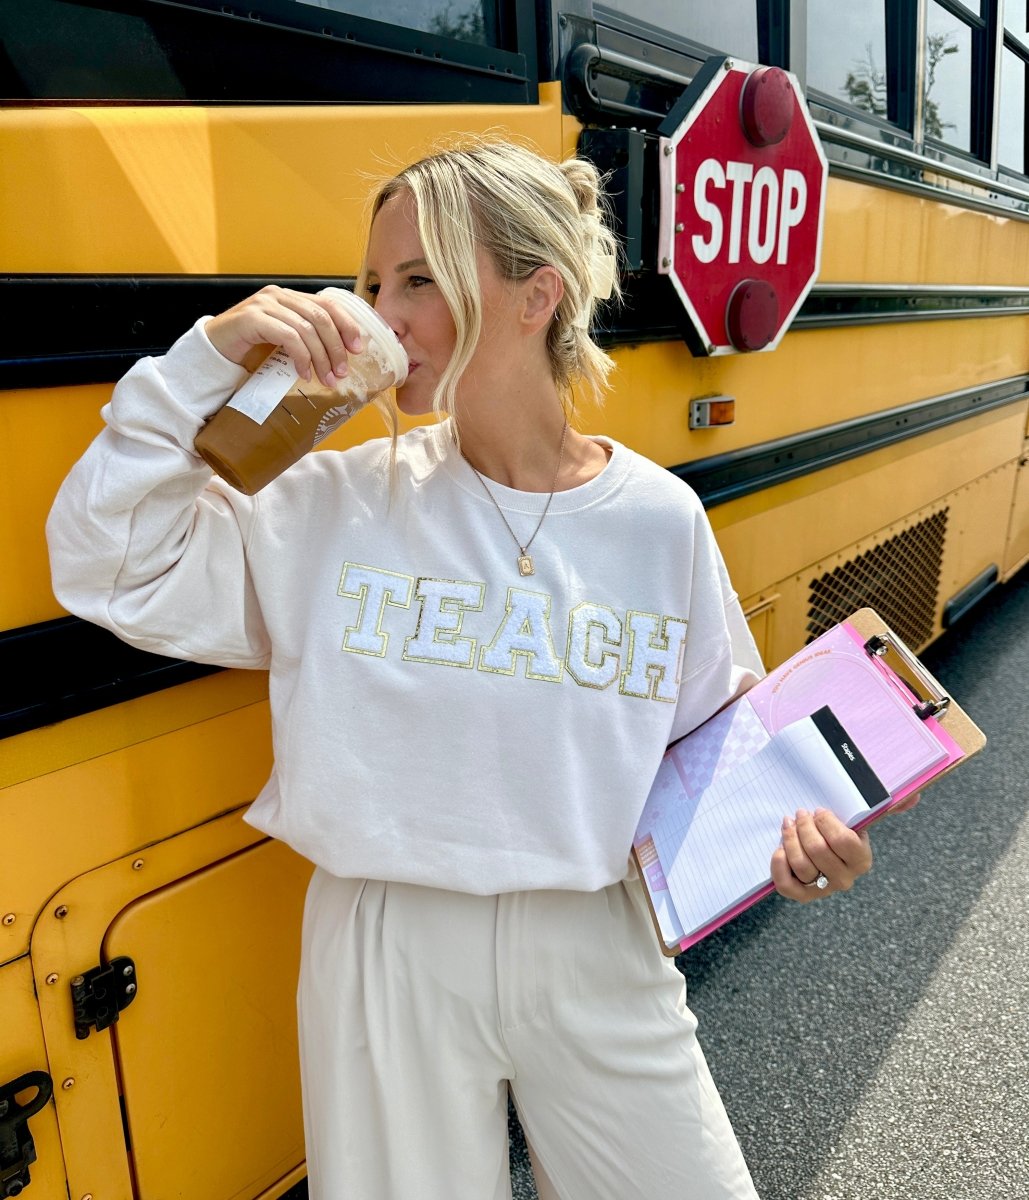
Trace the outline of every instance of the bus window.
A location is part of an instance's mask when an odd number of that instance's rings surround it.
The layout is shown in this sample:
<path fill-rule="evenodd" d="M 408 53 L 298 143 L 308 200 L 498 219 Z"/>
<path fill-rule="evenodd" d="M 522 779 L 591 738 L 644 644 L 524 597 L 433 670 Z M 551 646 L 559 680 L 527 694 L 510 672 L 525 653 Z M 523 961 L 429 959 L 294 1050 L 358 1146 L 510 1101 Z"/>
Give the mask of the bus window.
<path fill-rule="evenodd" d="M 1005 0 L 1003 12 L 1005 33 L 1013 40 L 1019 42 L 1023 48 L 1029 48 L 1029 7 L 1026 0 Z"/>
<path fill-rule="evenodd" d="M 0 94 L 6 101 L 167 102 L 271 104 L 336 103 L 533 103 L 536 98 L 536 58 L 527 0 L 404 0 L 400 3 L 376 3 L 372 0 L 267 0 L 244 8 L 207 0 L 135 6 L 135 12 L 114 0 L 34 0 L 30 5 L 0 5 Z"/>
<path fill-rule="evenodd" d="M 1026 0 L 1005 0 L 1003 11 L 1003 22 L 1006 35 L 1018 42 L 1024 47 L 1029 47 L 1029 7 Z"/>
<path fill-rule="evenodd" d="M 754 0 L 697 0 L 689 4 L 682 4 L 680 0 L 653 0 L 645 9 L 645 21 L 661 31 L 685 38 L 712 51 L 733 54 L 746 61 L 757 62 L 760 57 Z M 638 0 L 608 0 L 594 5 L 595 16 L 602 21 L 605 8 L 637 22 L 642 9 Z"/>
<path fill-rule="evenodd" d="M 926 137 L 941 141 L 966 152 L 975 152 L 972 140 L 972 92 L 973 30 L 969 17 L 957 13 L 937 0 L 933 0 L 928 6 L 926 18 L 923 106 L 923 124 Z"/>
<path fill-rule="evenodd" d="M 807 77 L 810 85 L 865 112 L 887 120 L 891 109 L 889 102 L 896 75 L 888 71 L 886 29 L 883 17 L 883 0 L 853 0 L 842 9 L 834 0 L 812 0 L 808 7 L 807 22 Z"/>
<path fill-rule="evenodd" d="M 998 152 L 999 165 L 1027 174 L 1026 151 L 1026 88 L 1027 60 L 1006 48 L 1003 53 L 1001 67 L 1001 98 Z"/>
<path fill-rule="evenodd" d="M 485 45 L 500 46 L 493 4 L 486 0 L 400 0 L 389 7 L 390 22 L 410 29 Z M 382 20 L 384 13 L 383 0 L 295 0 L 308 6 L 330 9 L 347 14 Z"/>
<path fill-rule="evenodd" d="M 1025 0 L 1007 0 L 1004 9 L 1004 44 L 1001 57 L 1000 76 L 1000 100 L 998 142 L 998 162 L 1001 167 L 1029 175 L 1029 150 L 1026 143 L 1027 135 L 1026 109 L 1027 105 L 1027 75 L 1029 71 L 1029 8 Z"/>
<path fill-rule="evenodd" d="M 42 99 L 159 98 L 172 101 L 188 99 L 188 94 L 152 22 L 142 15 L 83 6 L 61 0 L 37 0 L 32 6 L 9 6 L 0 12 L 0 37 L 5 51 L 0 59 L 0 91 L 5 102 Z"/>

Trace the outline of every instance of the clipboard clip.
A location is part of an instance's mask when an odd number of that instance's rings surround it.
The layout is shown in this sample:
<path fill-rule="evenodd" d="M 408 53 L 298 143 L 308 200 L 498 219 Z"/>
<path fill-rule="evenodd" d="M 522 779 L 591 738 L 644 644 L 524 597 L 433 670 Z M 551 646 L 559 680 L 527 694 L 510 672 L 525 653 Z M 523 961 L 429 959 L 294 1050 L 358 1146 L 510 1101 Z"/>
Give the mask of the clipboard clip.
<path fill-rule="evenodd" d="M 876 634 L 869 638 L 863 646 L 870 657 L 884 657 L 892 648 L 900 658 L 908 670 L 930 695 L 929 699 L 924 698 L 908 679 L 898 676 L 914 695 L 918 702 L 913 706 L 916 713 L 922 720 L 932 717 L 937 718 L 944 717 L 950 706 L 950 697 L 942 692 L 938 684 L 903 643 L 887 634 Z"/>

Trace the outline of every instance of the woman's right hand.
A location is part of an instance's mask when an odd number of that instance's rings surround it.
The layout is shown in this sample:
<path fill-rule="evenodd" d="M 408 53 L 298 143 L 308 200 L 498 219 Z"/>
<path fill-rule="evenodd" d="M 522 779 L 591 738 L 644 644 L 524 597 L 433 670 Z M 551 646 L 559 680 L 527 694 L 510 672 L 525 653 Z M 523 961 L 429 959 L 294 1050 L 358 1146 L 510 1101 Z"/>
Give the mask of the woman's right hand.
<path fill-rule="evenodd" d="M 254 347 L 282 347 L 292 360 L 300 376 L 309 381 L 313 372 L 329 388 L 348 373 L 347 354 L 360 352 L 363 347 L 359 328 L 354 320 L 331 299 L 274 285 L 268 286 L 206 322 L 205 331 L 212 344 L 224 357 L 241 365 L 249 365 Z"/>

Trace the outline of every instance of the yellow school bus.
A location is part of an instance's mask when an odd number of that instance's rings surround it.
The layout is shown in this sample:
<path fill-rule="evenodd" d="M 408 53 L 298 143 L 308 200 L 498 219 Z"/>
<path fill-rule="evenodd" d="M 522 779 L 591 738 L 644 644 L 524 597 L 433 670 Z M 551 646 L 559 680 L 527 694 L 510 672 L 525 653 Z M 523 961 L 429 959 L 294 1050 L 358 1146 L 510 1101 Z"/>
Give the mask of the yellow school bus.
<path fill-rule="evenodd" d="M 1029 190 L 1026 109 L 1029 28 L 1024 0 L 508 0 L 8 0 L 0 4 L 0 245 L 2 276 L 0 539 L 5 565 L 0 601 L 0 817 L 0 1195 L 46 1200 L 246 1200 L 305 1194 L 293 1007 L 300 915 L 309 866 L 240 821 L 271 766 L 265 676 L 190 665 L 133 650 L 61 611 L 50 590 L 43 524 L 58 483 L 97 431 L 112 383 L 138 356 L 161 352 L 195 320 L 272 281 L 309 289 L 353 282 L 360 262 L 368 183 L 456 132 L 503 131 L 555 157 L 582 152 L 610 173 L 627 293 L 596 331 L 619 365 L 603 412 L 581 411 L 582 427 L 603 430 L 684 477 L 704 499 L 765 660 L 773 665 L 854 608 L 870 603 L 915 649 L 925 646 L 1029 561 Z M 708 357 L 689 335 L 656 255 L 658 130 L 711 55 L 785 68 L 798 78 L 829 166 L 820 275 L 774 351 Z M 369 412 L 333 436 L 338 448 L 380 433 Z"/>

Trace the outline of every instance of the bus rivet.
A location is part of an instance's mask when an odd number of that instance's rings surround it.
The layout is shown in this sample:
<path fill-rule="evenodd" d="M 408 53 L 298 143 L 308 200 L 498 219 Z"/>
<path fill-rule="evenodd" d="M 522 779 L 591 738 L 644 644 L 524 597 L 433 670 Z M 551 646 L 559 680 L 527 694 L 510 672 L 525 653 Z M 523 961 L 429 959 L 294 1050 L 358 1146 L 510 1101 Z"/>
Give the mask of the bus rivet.
<path fill-rule="evenodd" d="M 141 869 L 144 865 L 144 859 L 135 859 L 132 864 L 132 869 L 137 871 Z"/>
<path fill-rule="evenodd" d="M 71 1089 L 75 1084 L 76 1080 L 72 1077 L 70 1077 L 65 1079 L 62 1083 L 62 1089 L 67 1091 Z"/>
<path fill-rule="evenodd" d="M 662 257 L 662 268 L 669 268 L 671 264 L 671 260 L 667 257 Z"/>
<path fill-rule="evenodd" d="M 64 919 L 68 914 L 69 910 L 66 905 L 61 905 L 53 912 L 56 919 Z"/>
<path fill-rule="evenodd" d="M 45 980 L 46 984 L 51 985 L 51 986 L 57 983 L 59 979 L 59 975 L 56 973 L 51 973 L 47 975 Z"/>
<path fill-rule="evenodd" d="M 15 913 L 6 913 L 2 919 L 2 924 L 9 927 L 15 923 L 17 918 Z"/>
<path fill-rule="evenodd" d="M 673 152 L 673 148 L 670 144 L 666 144 L 663 149 L 664 156 L 671 156 Z"/>

